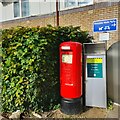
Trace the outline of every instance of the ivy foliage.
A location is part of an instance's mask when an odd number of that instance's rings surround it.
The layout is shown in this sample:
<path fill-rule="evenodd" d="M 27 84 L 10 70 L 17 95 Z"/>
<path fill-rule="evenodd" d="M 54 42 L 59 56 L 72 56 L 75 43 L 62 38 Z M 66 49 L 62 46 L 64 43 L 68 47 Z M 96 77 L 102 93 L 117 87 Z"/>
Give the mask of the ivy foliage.
<path fill-rule="evenodd" d="M 65 27 L 53 27 L 49 25 L 46 27 L 35 27 L 31 28 L 27 27 L 21 27 L 21 26 L 13 28 L 7 29 L 2 30 L 2 87 L 3 85 L 2 94 L 2 108 L 4 112 L 10 112 L 18 110 L 18 109 L 22 111 L 27 111 L 31 110 L 39 112 L 40 111 L 47 111 L 53 109 L 56 104 L 60 103 L 59 86 L 59 46 L 61 42 L 72 40 L 72 41 L 76 41 L 81 43 L 90 42 L 93 38 L 85 31 L 81 31 L 80 27 L 71 27 L 73 26 Z"/>

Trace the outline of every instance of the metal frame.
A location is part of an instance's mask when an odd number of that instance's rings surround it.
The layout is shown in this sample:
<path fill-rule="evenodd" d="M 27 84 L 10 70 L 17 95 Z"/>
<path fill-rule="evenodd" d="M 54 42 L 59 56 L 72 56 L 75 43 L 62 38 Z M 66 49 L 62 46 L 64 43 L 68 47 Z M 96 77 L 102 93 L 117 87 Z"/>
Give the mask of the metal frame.
<path fill-rule="evenodd" d="M 86 91 L 85 96 L 86 106 L 91 106 L 96 107 L 107 108 L 107 97 L 106 76 L 106 46 L 105 42 L 100 42 L 102 43 L 88 43 L 84 44 L 84 50 L 85 62 L 84 60 L 85 64 L 85 93 Z M 103 59 L 102 63 L 103 77 L 104 78 L 100 78 L 88 77 L 87 74 L 87 64 L 86 59 L 89 58 L 101 58 Z M 97 49 L 98 47 L 98 51 Z"/>

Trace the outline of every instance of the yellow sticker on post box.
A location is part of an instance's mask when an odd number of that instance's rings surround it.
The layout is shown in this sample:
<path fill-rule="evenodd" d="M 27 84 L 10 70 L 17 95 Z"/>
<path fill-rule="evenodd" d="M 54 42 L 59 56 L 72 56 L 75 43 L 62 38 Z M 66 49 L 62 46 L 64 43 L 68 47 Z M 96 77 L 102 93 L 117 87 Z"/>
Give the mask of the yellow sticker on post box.
<path fill-rule="evenodd" d="M 103 59 L 101 58 L 87 58 L 87 63 L 102 63 L 103 61 Z"/>

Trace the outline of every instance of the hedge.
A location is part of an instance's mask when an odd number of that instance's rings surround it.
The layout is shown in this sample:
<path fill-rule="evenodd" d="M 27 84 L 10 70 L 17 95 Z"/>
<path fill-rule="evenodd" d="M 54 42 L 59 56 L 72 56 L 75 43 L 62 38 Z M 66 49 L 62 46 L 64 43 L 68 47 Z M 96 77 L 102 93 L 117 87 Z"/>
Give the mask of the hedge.
<path fill-rule="evenodd" d="M 59 46 L 61 42 L 72 40 L 72 41 L 76 41 L 81 43 L 90 42 L 93 38 L 85 31 L 81 31 L 80 27 L 75 27 L 71 26 L 65 27 L 53 27 L 49 25 L 46 27 L 32 27 L 34 28 L 26 27 L 18 26 L 18 27 L 7 29 L 2 30 L 2 88 L 2 110 L 5 112 L 12 112 L 18 110 L 18 109 L 22 111 L 28 111 L 30 110 L 39 112 L 40 111 L 47 111 L 53 109 L 60 103 L 59 86 Z"/>

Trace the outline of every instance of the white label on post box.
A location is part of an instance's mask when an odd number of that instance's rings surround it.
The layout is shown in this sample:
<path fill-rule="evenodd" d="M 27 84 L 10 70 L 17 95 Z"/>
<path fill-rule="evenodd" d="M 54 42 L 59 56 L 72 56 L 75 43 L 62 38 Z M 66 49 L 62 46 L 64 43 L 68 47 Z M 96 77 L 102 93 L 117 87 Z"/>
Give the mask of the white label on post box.
<path fill-rule="evenodd" d="M 72 55 L 70 54 L 63 54 L 62 57 L 62 62 L 65 63 L 72 64 Z"/>
<path fill-rule="evenodd" d="M 70 46 L 62 46 L 62 48 L 61 46 L 62 50 L 70 50 Z"/>

